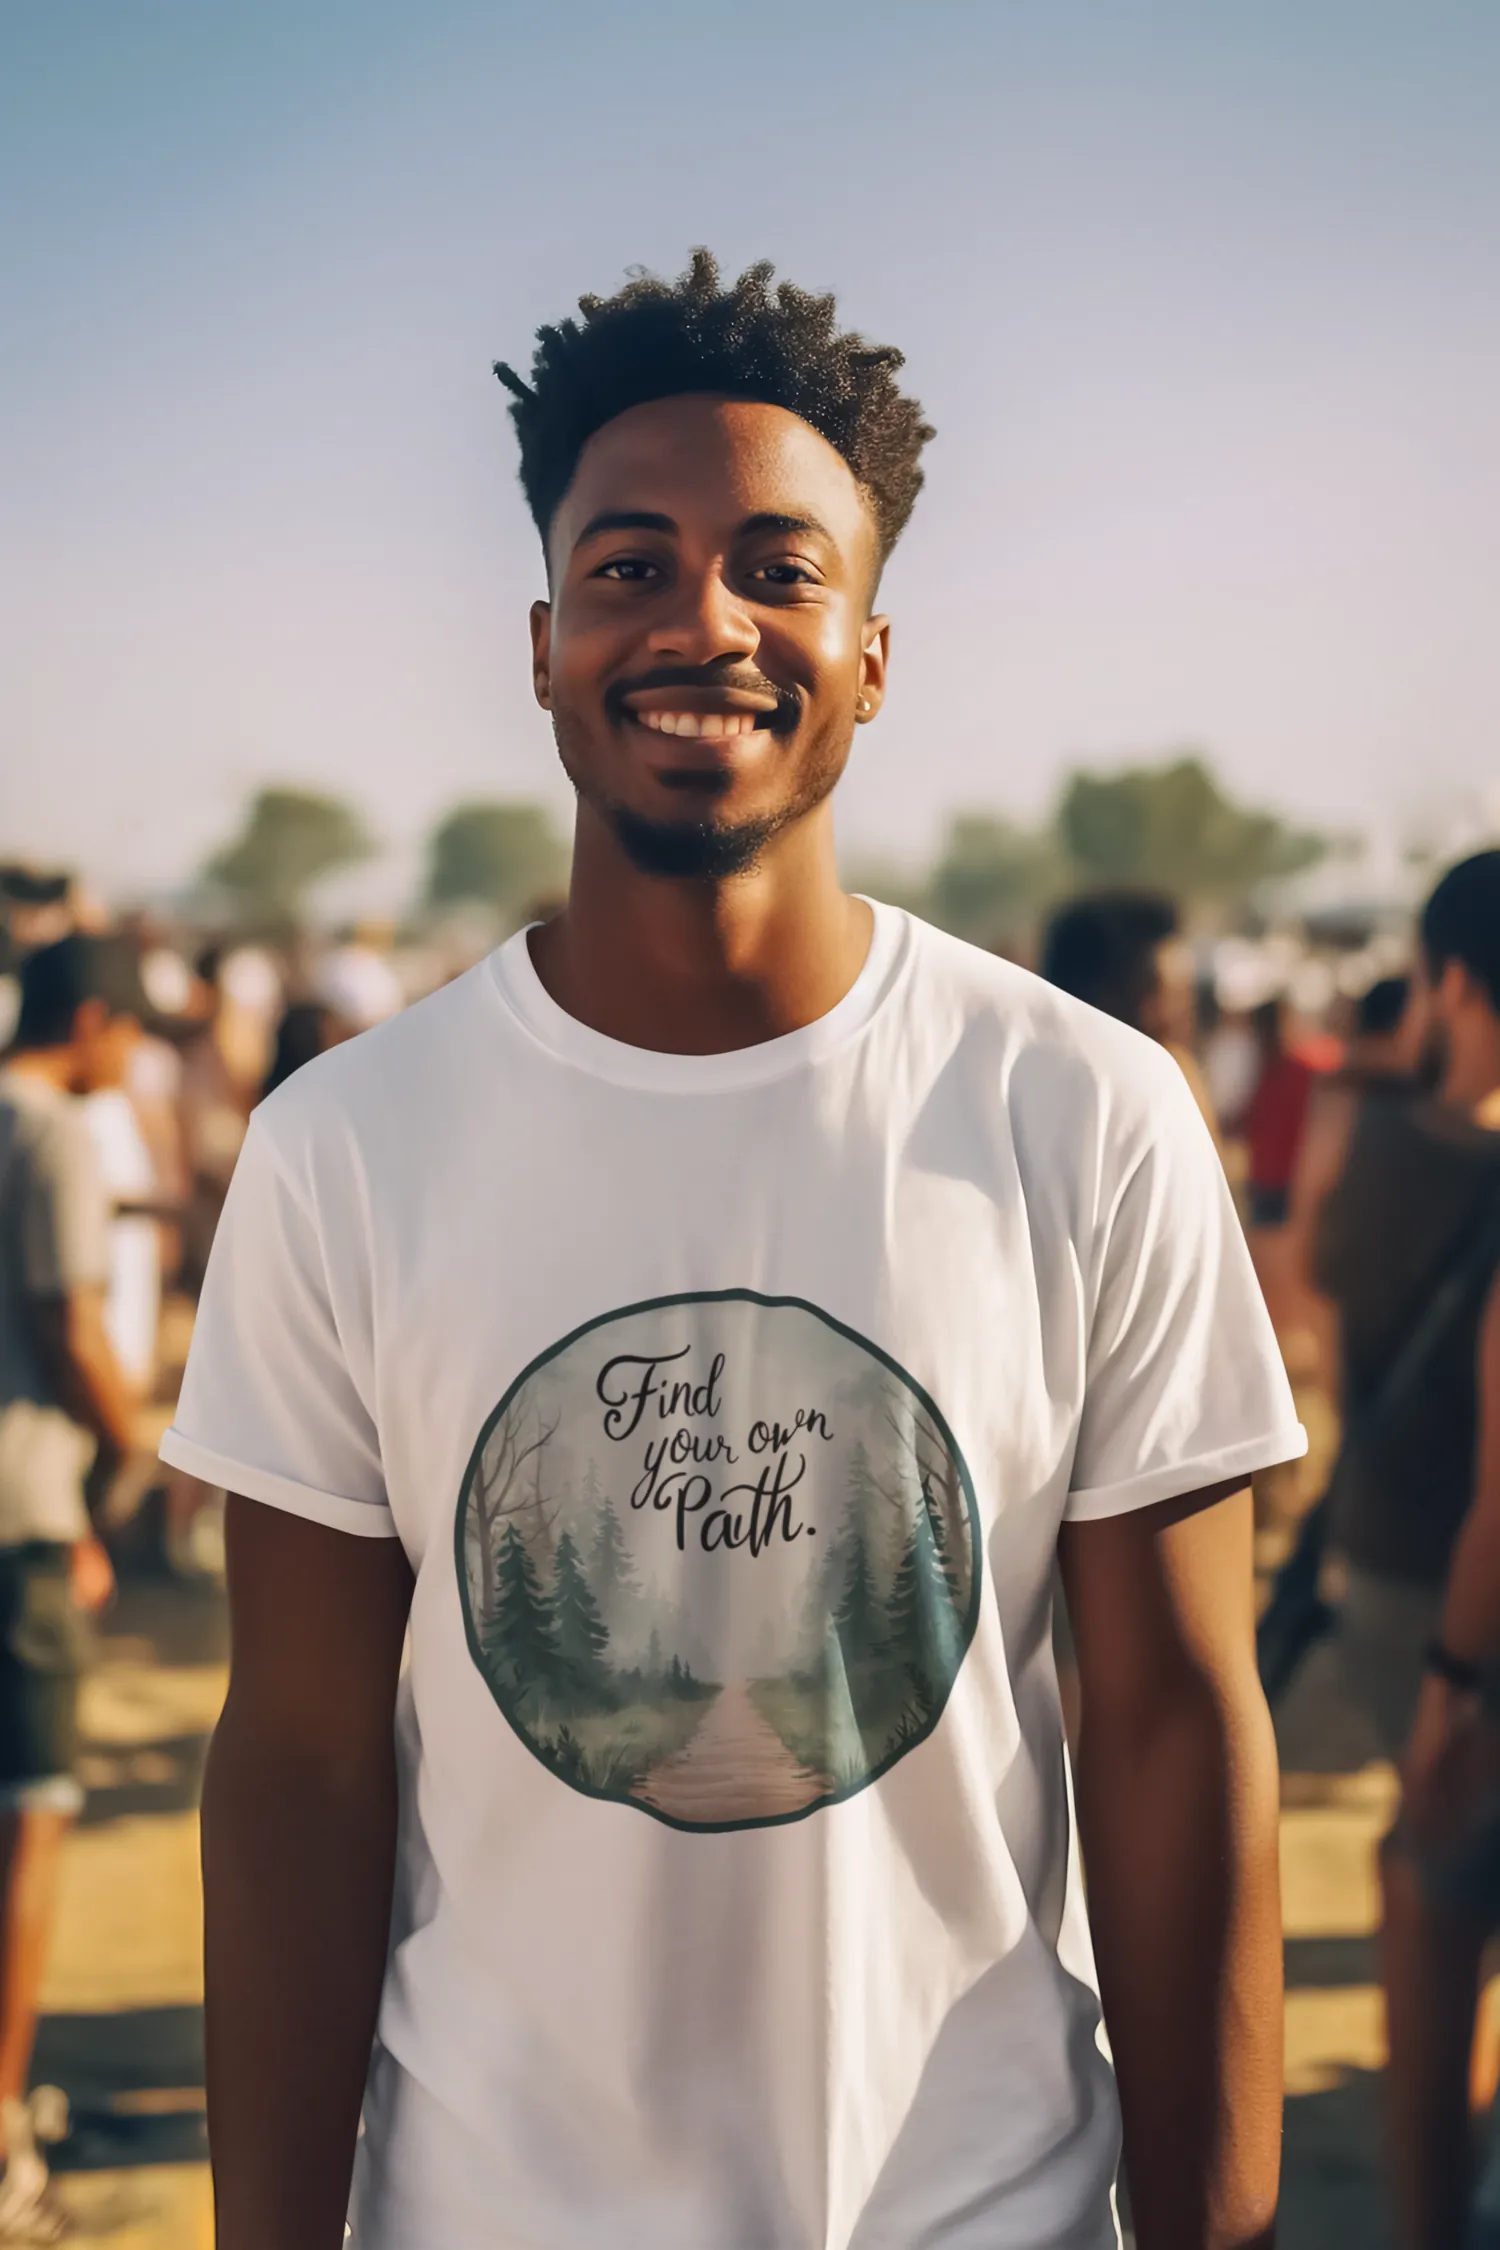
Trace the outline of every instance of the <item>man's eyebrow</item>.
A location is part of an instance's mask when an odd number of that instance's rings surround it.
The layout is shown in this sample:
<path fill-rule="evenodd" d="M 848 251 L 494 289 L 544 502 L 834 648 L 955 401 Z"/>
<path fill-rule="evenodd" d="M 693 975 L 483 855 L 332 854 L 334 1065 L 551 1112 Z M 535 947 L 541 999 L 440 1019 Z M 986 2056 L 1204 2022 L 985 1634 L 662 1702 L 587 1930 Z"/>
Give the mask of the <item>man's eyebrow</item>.
<path fill-rule="evenodd" d="M 739 527 L 740 535 L 768 532 L 815 535 L 834 546 L 833 536 L 822 522 L 813 515 L 767 511 L 754 514 L 744 520 Z"/>
<path fill-rule="evenodd" d="M 609 532 L 632 530 L 650 531 L 673 536 L 678 528 L 673 518 L 660 513 L 637 510 L 604 510 L 592 517 L 582 528 L 575 543 L 575 547 L 596 536 Z"/>

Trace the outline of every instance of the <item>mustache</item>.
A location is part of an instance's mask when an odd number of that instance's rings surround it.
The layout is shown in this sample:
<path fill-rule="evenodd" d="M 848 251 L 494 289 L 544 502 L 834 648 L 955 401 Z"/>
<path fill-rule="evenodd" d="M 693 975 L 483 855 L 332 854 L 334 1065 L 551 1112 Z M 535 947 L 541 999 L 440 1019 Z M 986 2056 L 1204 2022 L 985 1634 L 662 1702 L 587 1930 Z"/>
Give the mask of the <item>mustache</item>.
<path fill-rule="evenodd" d="M 775 700 L 775 708 L 764 721 L 769 731 L 783 733 L 793 730 L 801 715 L 797 697 L 753 667 L 704 667 L 668 666 L 612 682 L 604 694 L 605 711 L 617 723 L 629 716 L 625 699 L 635 693 L 676 689 L 738 692 Z"/>

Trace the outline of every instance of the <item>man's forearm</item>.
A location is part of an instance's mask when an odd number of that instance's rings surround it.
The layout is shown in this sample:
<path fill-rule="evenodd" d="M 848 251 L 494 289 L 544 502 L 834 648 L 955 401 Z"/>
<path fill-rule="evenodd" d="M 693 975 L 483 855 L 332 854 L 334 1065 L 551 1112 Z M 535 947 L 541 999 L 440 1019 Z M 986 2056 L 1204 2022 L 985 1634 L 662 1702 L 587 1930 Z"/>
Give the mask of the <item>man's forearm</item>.
<path fill-rule="evenodd" d="M 133 1436 L 133 1401 L 109 1340 L 101 1300 L 95 1292 L 80 1292 L 35 1308 L 33 1319 L 35 1339 L 51 1393 L 62 1410 L 98 1441 L 101 1454 L 115 1464 L 128 1452 Z"/>
<path fill-rule="evenodd" d="M 1486 1668 L 1500 1663 L 1500 1509 L 1491 1502 L 1487 1507 L 1473 1507 L 1466 1518 L 1453 1554 L 1442 1616 L 1441 1637 L 1445 1646 L 1454 1654 Z"/>
<path fill-rule="evenodd" d="M 1130 1728 L 1086 1704 L 1077 1787 L 1090 1912 L 1106 2018 L 1119 2078 L 1129 2182 L 1140 2250 L 1250 2250 L 1273 2240 L 1280 2148 L 1282 2034 L 1277 1765 L 1269 1717 L 1252 1679 L 1229 1706 L 1204 1682 L 1178 1697 L 1157 1725 Z"/>
<path fill-rule="evenodd" d="M 372 1757 L 363 1775 L 332 1777 L 317 1757 L 265 1739 L 239 1720 L 232 1697 L 209 1754 L 203 1805 L 209 2123 L 215 2182 L 219 2250 L 341 2250 L 357 2128 L 387 1954 L 397 1820 L 395 1757 Z"/>

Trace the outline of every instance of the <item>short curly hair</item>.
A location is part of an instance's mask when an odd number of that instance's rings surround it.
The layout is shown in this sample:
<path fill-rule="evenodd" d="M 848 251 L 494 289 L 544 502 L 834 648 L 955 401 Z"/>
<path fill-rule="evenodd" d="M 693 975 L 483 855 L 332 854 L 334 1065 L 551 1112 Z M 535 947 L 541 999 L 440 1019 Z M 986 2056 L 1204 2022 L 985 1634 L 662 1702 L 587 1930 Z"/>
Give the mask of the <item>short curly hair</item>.
<path fill-rule="evenodd" d="M 610 299 L 588 295 L 578 301 L 582 318 L 539 329 L 530 384 L 502 361 L 493 372 L 515 396 L 511 408 L 520 445 L 522 487 L 544 542 L 588 438 L 621 413 L 659 398 L 704 392 L 780 405 L 812 426 L 841 454 L 867 496 L 876 520 L 882 565 L 905 526 L 923 481 L 920 450 L 934 434 L 917 401 L 902 394 L 894 380 L 904 355 L 836 328 L 834 297 L 814 295 L 786 281 L 772 287 L 773 266 L 759 262 L 723 289 L 714 257 L 701 247 L 675 284 L 639 271 Z"/>

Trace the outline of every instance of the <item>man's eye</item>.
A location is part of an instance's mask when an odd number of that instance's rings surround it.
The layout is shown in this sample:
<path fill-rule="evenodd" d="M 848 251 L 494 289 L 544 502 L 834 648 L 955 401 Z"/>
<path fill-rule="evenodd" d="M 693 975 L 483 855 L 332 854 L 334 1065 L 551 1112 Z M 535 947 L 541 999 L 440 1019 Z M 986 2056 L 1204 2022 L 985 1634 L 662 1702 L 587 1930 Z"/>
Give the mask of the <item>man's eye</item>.
<path fill-rule="evenodd" d="M 761 566 L 753 575 L 779 585 L 792 585 L 800 583 L 816 583 L 813 573 L 803 566 L 792 562 L 778 562 Z"/>
<path fill-rule="evenodd" d="M 659 574 L 659 566 L 643 557 L 624 557 L 613 559 L 602 566 L 594 575 L 600 577 L 628 583 L 642 583 Z"/>

